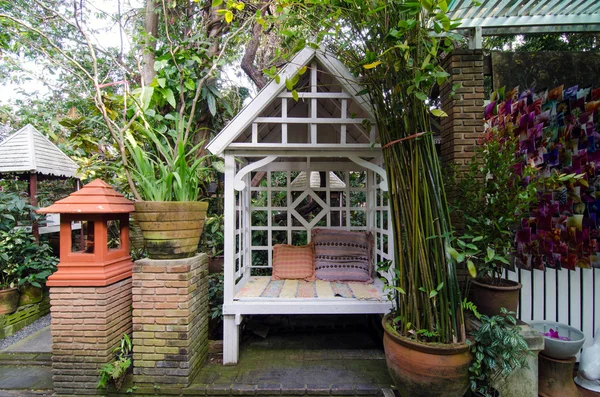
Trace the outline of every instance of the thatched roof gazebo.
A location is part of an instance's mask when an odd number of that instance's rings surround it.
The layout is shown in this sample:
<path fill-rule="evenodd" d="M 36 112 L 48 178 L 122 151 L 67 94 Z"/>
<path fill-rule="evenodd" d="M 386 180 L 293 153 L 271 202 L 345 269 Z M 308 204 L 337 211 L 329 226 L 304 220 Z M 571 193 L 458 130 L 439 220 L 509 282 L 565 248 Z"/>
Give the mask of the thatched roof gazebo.
<path fill-rule="evenodd" d="M 23 179 L 29 181 L 29 193 L 32 205 L 37 206 L 37 184 L 39 180 L 76 178 L 78 165 L 34 127 L 29 124 L 0 142 L 0 177 L 4 174 L 17 174 Z M 35 224 L 32 231 L 38 238 L 38 231 Z"/>

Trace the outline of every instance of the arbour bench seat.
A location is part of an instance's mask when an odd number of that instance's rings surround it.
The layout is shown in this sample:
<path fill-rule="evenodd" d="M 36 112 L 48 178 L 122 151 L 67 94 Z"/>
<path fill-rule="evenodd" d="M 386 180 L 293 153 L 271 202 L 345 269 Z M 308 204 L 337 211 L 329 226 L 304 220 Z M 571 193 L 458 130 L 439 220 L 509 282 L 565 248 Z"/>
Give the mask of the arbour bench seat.
<path fill-rule="evenodd" d="M 313 282 L 308 282 L 296 280 L 286 280 L 272 281 L 270 276 L 254 276 L 242 278 L 236 287 L 236 293 L 232 302 L 223 304 L 224 324 L 224 343 L 223 364 L 236 364 L 239 357 L 239 326 L 243 315 L 281 315 L 304 314 L 384 314 L 389 312 L 392 306 L 383 289 L 384 285 L 381 280 L 375 279 L 374 284 L 348 283 L 340 283 L 317 280 Z"/>

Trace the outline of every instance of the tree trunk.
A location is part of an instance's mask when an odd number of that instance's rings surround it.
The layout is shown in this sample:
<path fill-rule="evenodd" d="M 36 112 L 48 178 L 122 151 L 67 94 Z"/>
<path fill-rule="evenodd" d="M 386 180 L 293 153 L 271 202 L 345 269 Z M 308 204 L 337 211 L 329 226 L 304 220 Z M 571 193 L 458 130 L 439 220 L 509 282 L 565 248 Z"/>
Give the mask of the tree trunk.
<path fill-rule="evenodd" d="M 252 32 L 252 38 L 248 44 L 244 55 L 241 62 L 241 68 L 246 74 L 255 84 L 260 91 L 266 84 L 266 80 L 262 72 L 255 67 L 254 62 L 260 42 L 262 31 L 262 26 L 255 22 Z"/>
<path fill-rule="evenodd" d="M 146 35 L 145 40 L 145 47 L 143 52 L 142 67 L 142 83 L 145 87 L 150 84 L 156 75 L 154 68 L 155 59 L 156 39 L 158 32 L 158 24 L 159 16 L 157 12 L 159 4 L 158 0 L 146 0 L 145 20 L 144 27 Z"/>

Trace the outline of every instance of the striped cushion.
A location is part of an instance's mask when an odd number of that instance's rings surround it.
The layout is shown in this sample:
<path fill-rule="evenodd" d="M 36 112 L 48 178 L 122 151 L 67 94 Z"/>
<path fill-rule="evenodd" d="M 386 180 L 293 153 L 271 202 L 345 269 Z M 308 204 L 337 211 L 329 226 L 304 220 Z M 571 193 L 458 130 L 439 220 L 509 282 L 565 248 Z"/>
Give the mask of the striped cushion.
<path fill-rule="evenodd" d="M 328 229 L 313 229 L 312 234 L 312 241 L 315 245 L 315 273 L 317 279 L 333 282 L 333 281 L 344 282 L 351 281 L 369 283 L 373 282 L 372 272 L 371 255 L 373 244 L 372 234 L 368 232 L 351 231 Z"/>
<path fill-rule="evenodd" d="M 301 279 L 307 281 L 315 281 L 314 252 L 314 246 L 312 242 L 304 246 L 295 246 L 280 244 L 273 246 L 273 263 L 272 280 L 297 279 Z"/>

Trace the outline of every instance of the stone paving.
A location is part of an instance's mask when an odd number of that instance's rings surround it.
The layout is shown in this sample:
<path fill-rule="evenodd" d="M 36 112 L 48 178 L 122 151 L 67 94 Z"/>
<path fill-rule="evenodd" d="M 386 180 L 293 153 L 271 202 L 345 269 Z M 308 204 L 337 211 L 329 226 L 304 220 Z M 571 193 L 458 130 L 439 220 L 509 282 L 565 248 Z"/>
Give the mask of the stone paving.
<path fill-rule="evenodd" d="M 311 323 L 313 328 L 305 328 L 306 323 L 286 319 L 287 327 L 270 326 L 267 337 L 263 338 L 247 331 L 241 343 L 240 360 L 237 366 L 224 366 L 218 362 L 209 363 L 204 366 L 190 387 L 183 389 L 163 385 L 159 387 L 138 387 L 133 394 L 160 396 L 177 395 L 190 396 L 235 395 L 258 396 L 274 395 L 303 396 L 329 395 L 334 396 L 383 395 L 384 391 L 390 391 L 391 385 L 379 337 L 368 329 L 364 322 L 341 322 L 341 327 L 326 327 L 327 322 L 335 321 L 331 318 L 316 318 Z M 37 352 L 28 352 L 26 347 L 12 346 L 17 352 L 0 351 L 0 396 L 19 396 L 28 397 L 52 395 L 51 357 L 44 347 L 35 343 Z M 45 332 L 38 332 L 39 339 L 44 338 Z"/>

